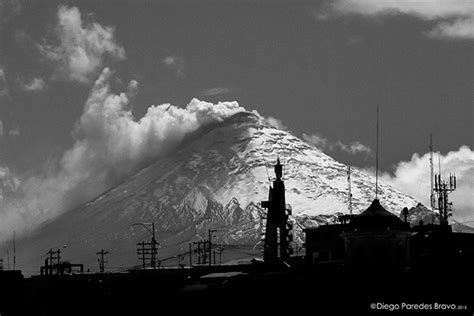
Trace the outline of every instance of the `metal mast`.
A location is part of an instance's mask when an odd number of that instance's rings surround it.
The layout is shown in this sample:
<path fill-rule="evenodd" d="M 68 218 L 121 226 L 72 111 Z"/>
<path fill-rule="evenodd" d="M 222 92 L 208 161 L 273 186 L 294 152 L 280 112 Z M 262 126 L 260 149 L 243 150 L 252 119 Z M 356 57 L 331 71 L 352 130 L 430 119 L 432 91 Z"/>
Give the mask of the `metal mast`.
<path fill-rule="evenodd" d="M 429 161 L 430 159 L 430 184 L 431 182 L 430 191 L 430 199 L 431 207 L 433 210 L 437 209 L 436 206 L 436 200 L 434 188 L 434 172 L 433 153 L 433 143 L 432 134 L 430 134 L 430 145 L 429 143 L 430 156 Z"/>
<path fill-rule="evenodd" d="M 351 184 L 351 168 L 352 167 L 348 166 L 347 174 L 348 188 L 348 206 L 349 214 L 352 215 L 352 201 Z"/>
<path fill-rule="evenodd" d="M 379 106 L 377 106 L 377 111 L 376 136 L 376 182 L 375 195 L 375 199 L 378 199 L 378 169 L 379 151 Z"/>

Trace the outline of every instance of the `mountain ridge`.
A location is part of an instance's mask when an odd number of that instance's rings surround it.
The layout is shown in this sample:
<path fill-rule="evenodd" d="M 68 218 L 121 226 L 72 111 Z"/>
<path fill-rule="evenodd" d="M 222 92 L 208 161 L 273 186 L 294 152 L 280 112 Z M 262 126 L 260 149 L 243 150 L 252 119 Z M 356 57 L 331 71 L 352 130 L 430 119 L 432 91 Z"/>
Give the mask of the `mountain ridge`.
<path fill-rule="evenodd" d="M 240 112 L 225 120 L 206 127 L 189 137 L 171 153 L 144 167 L 130 177 L 86 203 L 45 223 L 29 237 L 23 240 L 23 249 L 30 249 L 33 253 L 30 257 L 39 257 L 54 244 L 58 246 L 66 244 L 75 257 L 83 259 L 104 248 L 116 253 L 127 252 L 114 259 L 122 266 L 136 262 L 135 243 L 147 237 L 148 232 L 131 227 L 133 223 L 156 222 L 157 238 L 162 246 L 160 253 L 169 256 L 186 250 L 189 242 L 207 237 L 208 229 L 220 229 L 215 238 L 215 243 L 232 244 L 259 245 L 264 231 L 264 210 L 260 208 L 259 202 L 267 199 L 272 173 L 271 166 L 280 155 L 285 165 L 284 174 L 288 202 L 292 207 L 296 243 L 302 243 L 304 227 L 333 223 L 339 214 L 347 212 L 347 166 L 335 160 L 288 132 L 273 127 L 257 113 Z M 356 214 L 368 206 L 373 198 L 374 178 L 353 167 L 352 176 L 353 209 Z M 417 201 L 381 182 L 379 192 L 381 203 L 389 210 L 398 215 L 403 208 L 418 205 Z"/>

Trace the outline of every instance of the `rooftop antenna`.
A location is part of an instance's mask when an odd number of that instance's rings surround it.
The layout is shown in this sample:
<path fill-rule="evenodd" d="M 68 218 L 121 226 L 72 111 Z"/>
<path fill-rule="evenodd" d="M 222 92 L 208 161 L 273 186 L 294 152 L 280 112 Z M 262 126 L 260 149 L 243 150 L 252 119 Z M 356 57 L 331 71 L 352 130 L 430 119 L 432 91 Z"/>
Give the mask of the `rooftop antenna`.
<path fill-rule="evenodd" d="M 439 170 L 439 174 L 435 175 L 434 182 L 434 186 L 433 191 L 437 194 L 438 205 L 437 209 L 439 212 L 440 225 L 448 225 L 448 219 L 452 214 L 452 209 L 453 203 L 448 201 L 448 195 L 452 192 L 456 190 L 456 177 L 453 173 L 449 175 L 449 180 L 443 180 L 441 176 L 441 154 L 438 158 Z"/>
<path fill-rule="evenodd" d="M 430 145 L 429 143 L 430 157 L 429 159 L 430 163 L 430 181 L 431 185 L 430 190 L 431 193 L 430 196 L 431 207 L 434 211 L 436 208 L 436 198 L 434 192 L 435 192 L 434 187 L 434 172 L 433 153 L 433 143 L 432 134 L 430 134 Z"/>
<path fill-rule="evenodd" d="M 376 180 L 375 195 L 375 199 L 378 199 L 378 169 L 379 151 L 379 106 L 377 106 L 377 115 L 376 134 Z"/>
<path fill-rule="evenodd" d="M 347 174 L 348 188 L 348 209 L 351 216 L 352 214 L 352 201 L 351 184 L 351 168 L 352 167 L 348 166 Z"/>

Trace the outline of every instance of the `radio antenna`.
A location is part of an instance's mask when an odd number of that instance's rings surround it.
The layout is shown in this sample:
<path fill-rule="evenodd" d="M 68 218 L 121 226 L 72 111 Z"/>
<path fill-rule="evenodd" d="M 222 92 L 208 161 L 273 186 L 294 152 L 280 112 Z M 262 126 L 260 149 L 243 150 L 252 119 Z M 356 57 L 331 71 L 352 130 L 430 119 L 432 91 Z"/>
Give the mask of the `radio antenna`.
<path fill-rule="evenodd" d="M 375 199 L 378 199 L 378 171 L 379 153 L 379 106 L 377 106 L 376 131 L 376 178 L 375 195 Z"/>
<path fill-rule="evenodd" d="M 430 157 L 429 159 L 430 163 L 430 181 L 431 185 L 430 190 L 430 200 L 431 206 L 433 210 L 436 209 L 436 200 L 434 192 L 434 171 L 433 152 L 433 141 L 432 134 L 430 134 L 430 145 L 429 143 Z"/>
<path fill-rule="evenodd" d="M 347 174 L 348 188 L 348 207 L 350 215 L 352 215 L 352 201 L 351 184 L 351 168 L 352 167 L 348 166 Z"/>

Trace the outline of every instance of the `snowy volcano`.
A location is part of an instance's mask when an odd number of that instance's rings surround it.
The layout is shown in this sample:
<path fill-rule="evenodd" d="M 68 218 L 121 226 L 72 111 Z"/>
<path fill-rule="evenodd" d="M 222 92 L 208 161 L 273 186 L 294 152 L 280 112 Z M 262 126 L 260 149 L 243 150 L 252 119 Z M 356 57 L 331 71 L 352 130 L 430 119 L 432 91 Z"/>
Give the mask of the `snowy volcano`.
<path fill-rule="evenodd" d="M 319 150 L 286 131 L 274 128 L 262 117 L 255 113 L 243 112 L 234 115 L 222 122 L 203 128 L 184 141 L 175 151 L 145 167 L 122 183 L 105 192 L 93 200 L 65 213 L 46 223 L 29 236 L 17 243 L 18 267 L 28 270 L 37 270 L 49 249 L 63 247 L 63 260 L 86 263 L 95 271 L 97 265 L 96 252 L 104 249 L 109 251 L 109 267 L 124 267 L 138 264 L 136 249 L 136 243 L 150 238 L 150 233 L 141 226 L 131 226 L 135 223 L 155 222 L 157 239 L 160 243 L 159 258 L 175 258 L 178 254 L 187 252 L 189 243 L 207 237 L 208 229 L 217 229 L 213 236 L 213 241 L 220 244 L 235 245 L 236 252 L 246 253 L 239 247 L 258 249 L 265 224 L 265 213 L 259 206 L 260 201 L 268 199 L 268 188 L 274 174 L 271 166 L 279 156 L 284 166 L 284 178 L 286 189 L 286 200 L 293 209 L 292 219 L 295 223 L 295 242 L 301 242 L 302 228 L 332 222 L 338 214 L 348 212 L 348 195 L 347 166 L 333 159 Z M 355 168 L 352 168 L 352 202 L 354 213 L 364 211 L 374 198 L 375 178 Z M 385 208 L 399 215 L 403 207 L 411 208 L 419 203 L 413 198 L 381 182 L 379 188 L 379 199 Z"/>

